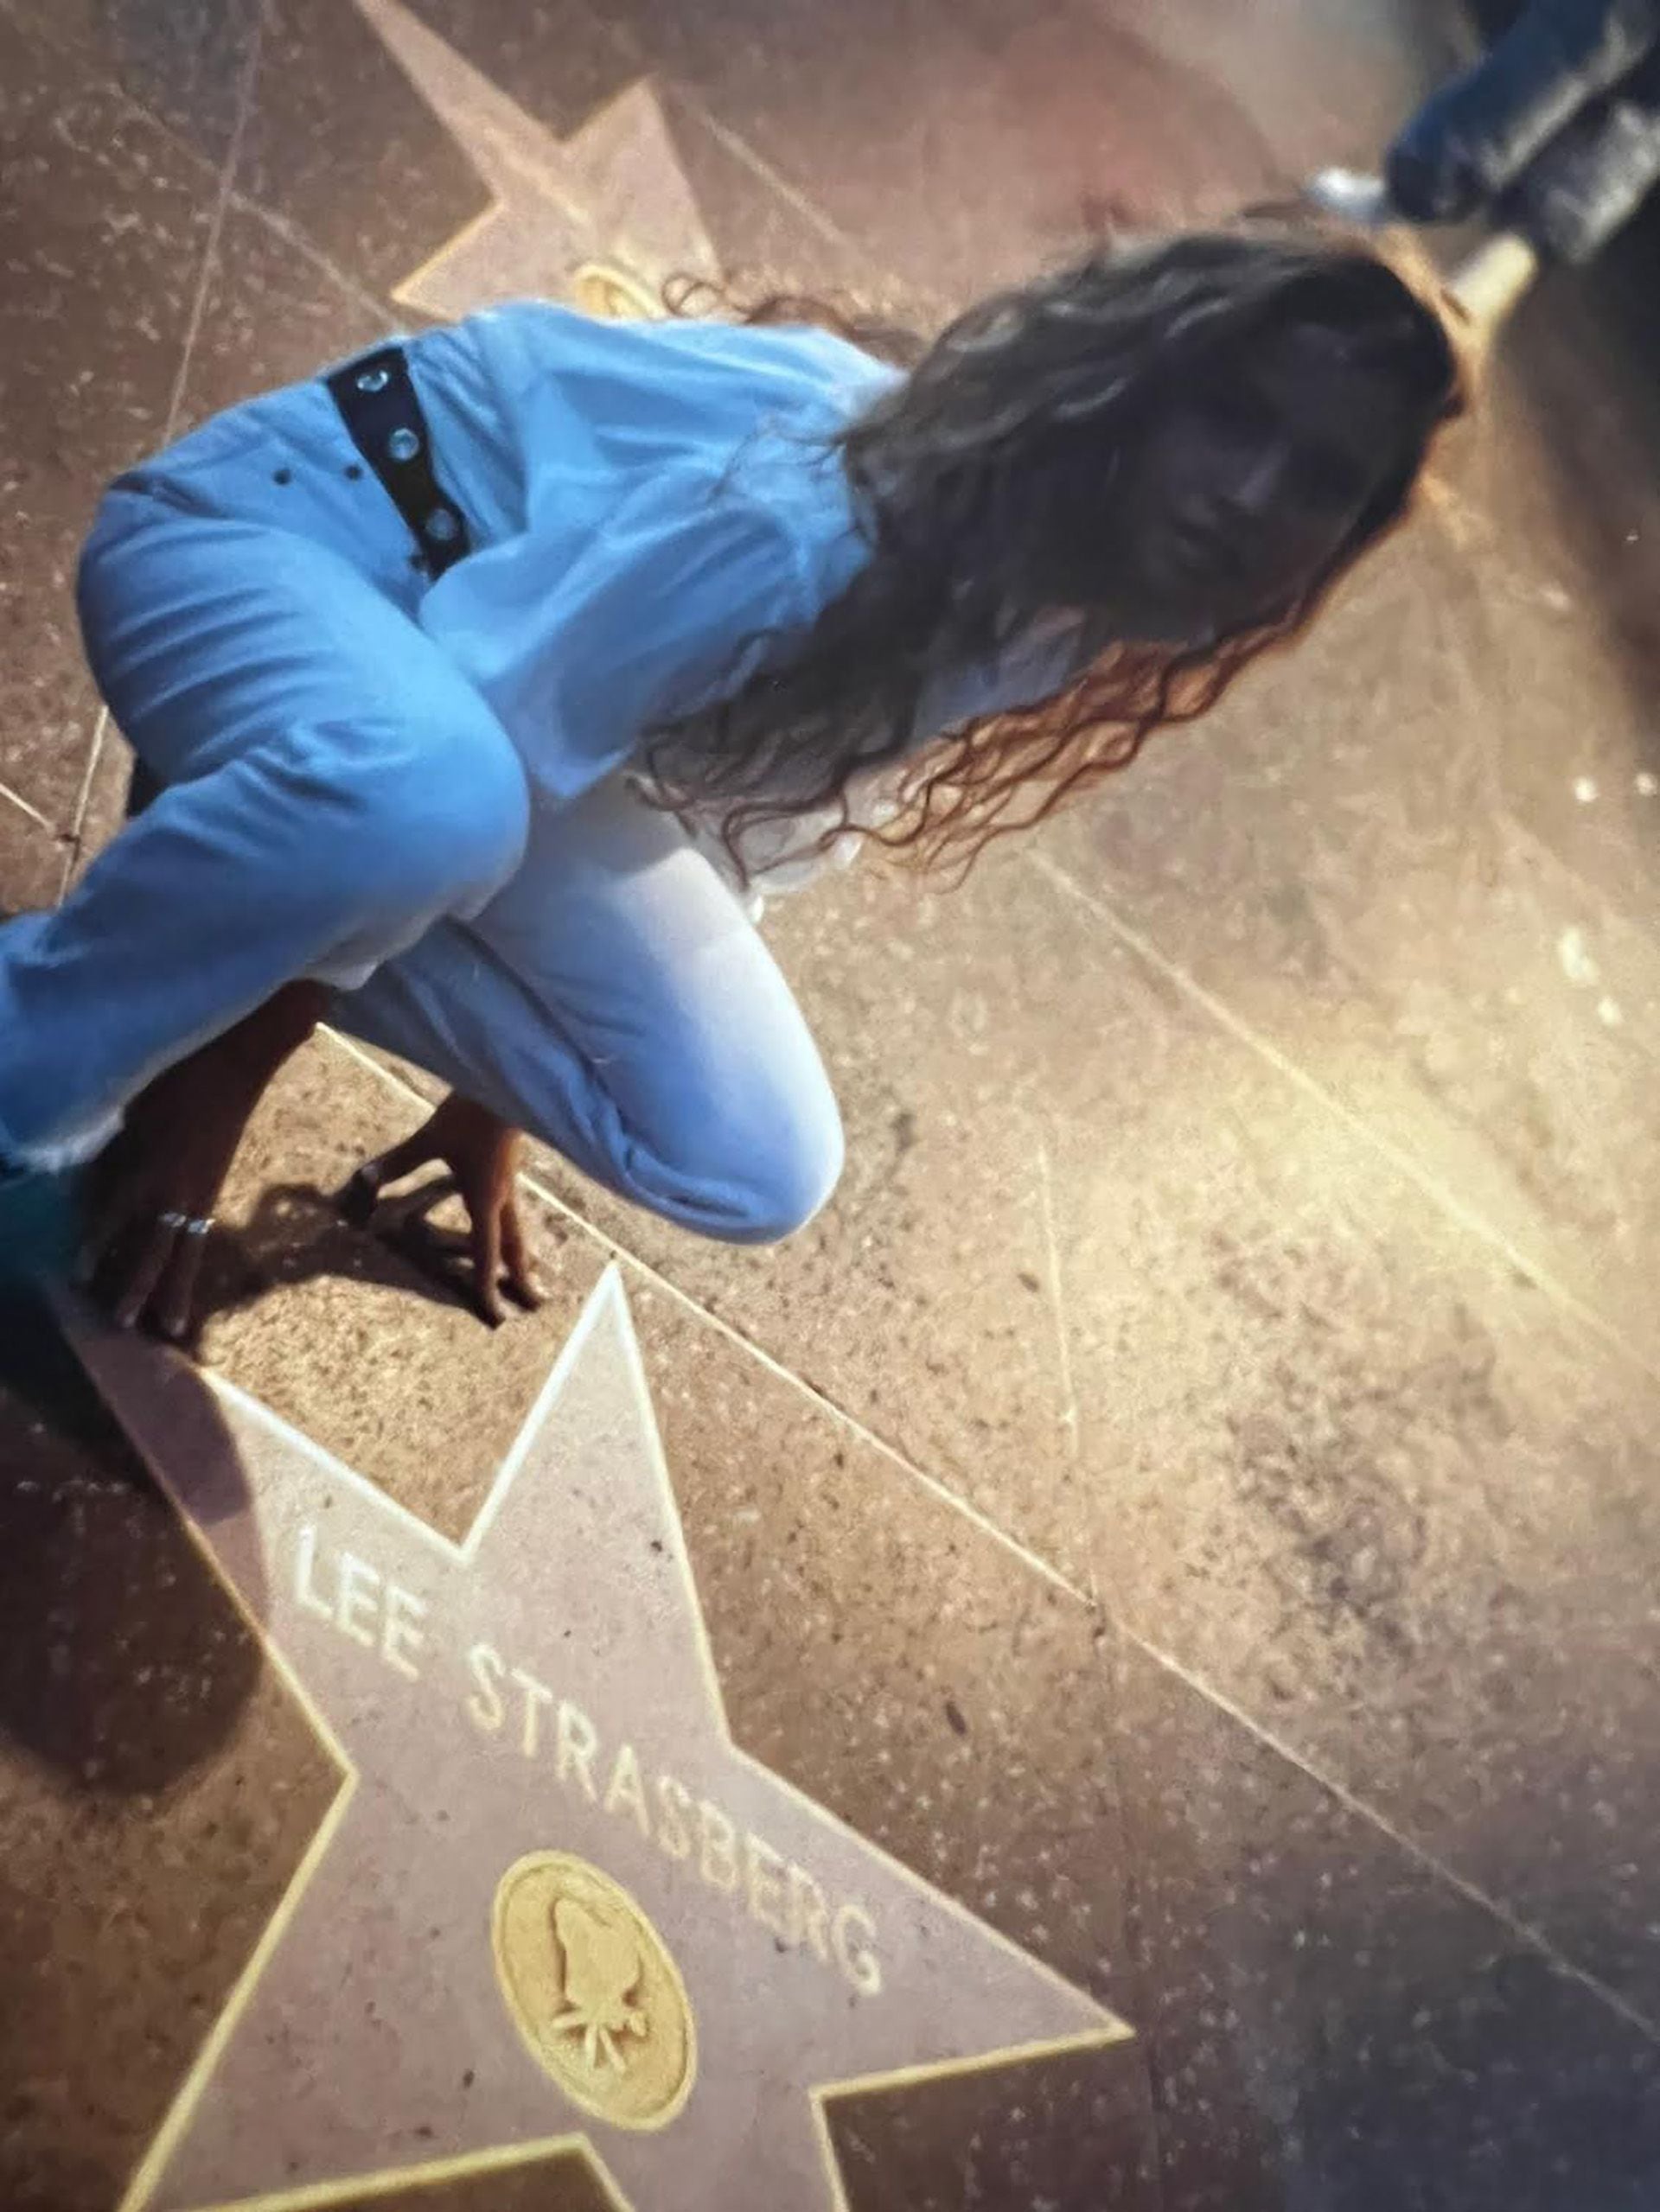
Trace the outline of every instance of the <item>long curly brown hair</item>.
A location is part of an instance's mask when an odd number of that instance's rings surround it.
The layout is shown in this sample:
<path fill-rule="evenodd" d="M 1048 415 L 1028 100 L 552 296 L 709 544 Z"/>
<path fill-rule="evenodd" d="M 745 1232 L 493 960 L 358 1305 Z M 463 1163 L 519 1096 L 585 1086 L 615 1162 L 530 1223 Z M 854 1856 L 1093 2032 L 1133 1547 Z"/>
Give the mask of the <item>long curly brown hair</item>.
<path fill-rule="evenodd" d="M 972 860 L 991 838 L 1038 821 L 1132 762 L 1153 731 L 1203 716 L 1261 652 L 1300 634 L 1341 574 L 1405 513 L 1440 427 L 1464 410 L 1469 383 L 1453 310 L 1410 265 L 1365 239 L 1261 221 L 1126 251 L 1103 251 L 976 304 L 910 357 L 909 373 L 835 439 L 866 558 L 806 634 L 771 640 L 731 694 L 652 734 L 649 763 L 663 803 L 717 813 L 733 854 L 750 826 L 833 809 L 837 830 L 860 829 L 925 864 Z M 1403 430 L 1368 502 L 1326 563 L 1248 624 L 1190 644 L 1112 636 L 1108 609 L 1135 550 L 1114 540 L 1108 494 L 1119 466 L 1154 411 L 1266 331 L 1312 323 L 1341 336 L 1347 352 L 1400 395 Z M 1071 679 L 1038 704 L 930 732 L 923 707 L 942 677 L 993 668 L 1063 612 L 1076 626 Z M 903 360 L 904 334 L 856 323 L 801 296 L 774 295 L 744 311 L 745 322 L 817 321 Z M 861 821 L 861 795 L 884 770 L 903 800 L 897 817 Z"/>

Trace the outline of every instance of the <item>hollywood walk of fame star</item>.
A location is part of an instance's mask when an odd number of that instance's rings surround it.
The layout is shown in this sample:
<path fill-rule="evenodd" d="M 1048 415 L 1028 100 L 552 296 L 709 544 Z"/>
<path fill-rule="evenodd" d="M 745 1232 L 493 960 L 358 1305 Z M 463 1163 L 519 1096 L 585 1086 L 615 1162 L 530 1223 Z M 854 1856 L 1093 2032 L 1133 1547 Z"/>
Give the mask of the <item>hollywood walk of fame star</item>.
<path fill-rule="evenodd" d="M 718 272 L 714 252 L 656 94 L 646 80 L 629 87 L 564 143 L 396 0 L 356 0 L 358 8 L 489 187 L 494 204 L 398 287 L 396 298 L 438 317 L 456 317 L 506 298 L 574 293 L 584 305 L 652 312 L 658 286 L 669 276 L 712 277 Z"/>
<path fill-rule="evenodd" d="M 737 1749 L 730 1737 L 619 1272 L 603 1276 L 464 1541 L 452 1544 L 235 1387 L 80 1318 L 70 1331 L 93 1381 L 233 1587 L 343 1771 L 342 1789 L 124 2199 L 125 2212 L 321 2205 L 402 2170 L 462 2172 L 582 2143 L 617 2203 L 643 2212 L 804 2212 L 843 2203 L 823 2111 L 826 2093 L 1119 2041 L 1123 2024 Z"/>

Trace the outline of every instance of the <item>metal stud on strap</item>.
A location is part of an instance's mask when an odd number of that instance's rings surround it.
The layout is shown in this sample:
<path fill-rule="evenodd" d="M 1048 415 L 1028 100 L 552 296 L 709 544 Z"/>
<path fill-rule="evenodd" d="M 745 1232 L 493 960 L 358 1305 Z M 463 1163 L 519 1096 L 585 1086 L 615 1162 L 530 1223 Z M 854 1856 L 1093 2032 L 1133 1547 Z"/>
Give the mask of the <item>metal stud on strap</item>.
<path fill-rule="evenodd" d="M 414 563 L 436 579 L 472 549 L 465 513 L 437 478 L 427 428 L 403 347 L 393 343 L 345 364 L 328 376 L 325 382 L 356 449 L 396 507 L 419 551 L 412 557 Z"/>

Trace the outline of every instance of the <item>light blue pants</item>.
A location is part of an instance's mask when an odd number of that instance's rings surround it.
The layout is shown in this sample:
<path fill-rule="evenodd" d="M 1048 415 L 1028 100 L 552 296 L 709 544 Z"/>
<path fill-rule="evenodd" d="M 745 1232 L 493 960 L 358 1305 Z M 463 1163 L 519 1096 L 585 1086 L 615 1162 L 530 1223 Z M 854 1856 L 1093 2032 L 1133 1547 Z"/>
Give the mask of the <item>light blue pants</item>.
<path fill-rule="evenodd" d="M 81 565 L 80 609 L 88 659 L 116 721 L 164 789 L 95 862 L 61 907 L 0 928 L 0 1156 L 61 1164 L 96 1151 L 147 1081 L 302 976 L 333 984 L 336 1025 L 411 1060 L 553 1146 L 603 1185 L 689 1228 L 731 1241 L 769 1241 L 802 1225 L 828 1197 L 841 1168 L 840 1117 L 819 1055 L 786 983 L 734 895 L 673 819 L 649 808 L 617 779 L 559 812 L 533 806 L 517 752 L 479 695 L 411 618 L 418 588 L 391 502 L 377 543 L 220 511 L 163 490 L 116 488 L 106 497 Z"/>

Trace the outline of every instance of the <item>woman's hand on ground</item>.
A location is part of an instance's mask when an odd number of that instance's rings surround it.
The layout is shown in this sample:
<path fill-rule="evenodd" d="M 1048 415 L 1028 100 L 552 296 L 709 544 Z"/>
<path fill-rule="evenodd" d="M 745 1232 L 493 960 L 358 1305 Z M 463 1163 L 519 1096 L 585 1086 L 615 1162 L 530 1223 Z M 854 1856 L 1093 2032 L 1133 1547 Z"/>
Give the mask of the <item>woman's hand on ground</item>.
<path fill-rule="evenodd" d="M 446 1196 L 459 1195 L 470 1224 L 465 1237 L 452 1240 L 470 1257 L 472 1297 L 482 1318 L 494 1328 L 506 1317 L 501 1294 L 503 1290 L 522 1308 L 534 1311 L 544 1297 L 530 1261 L 515 1191 L 522 1143 L 521 1134 L 493 1113 L 457 1093 L 452 1093 L 411 1138 L 362 1164 L 340 1194 L 338 1202 L 348 1220 L 368 1227 L 386 1202 L 398 1239 L 418 1261 L 449 1279 L 450 1244 L 431 1229 L 425 1218 Z M 386 1188 L 434 1163 L 449 1172 L 393 1205 L 386 1198 Z"/>
<path fill-rule="evenodd" d="M 186 1339 L 195 1325 L 197 1281 L 215 1204 L 250 1118 L 277 1069 L 315 1026 L 324 1000 L 318 986 L 289 985 L 245 1022 L 156 1078 L 129 1107 L 123 1129 L 88 1172 L 80 1279 L 124 1329 L 142 1325 L 172 1342 Z"/>

